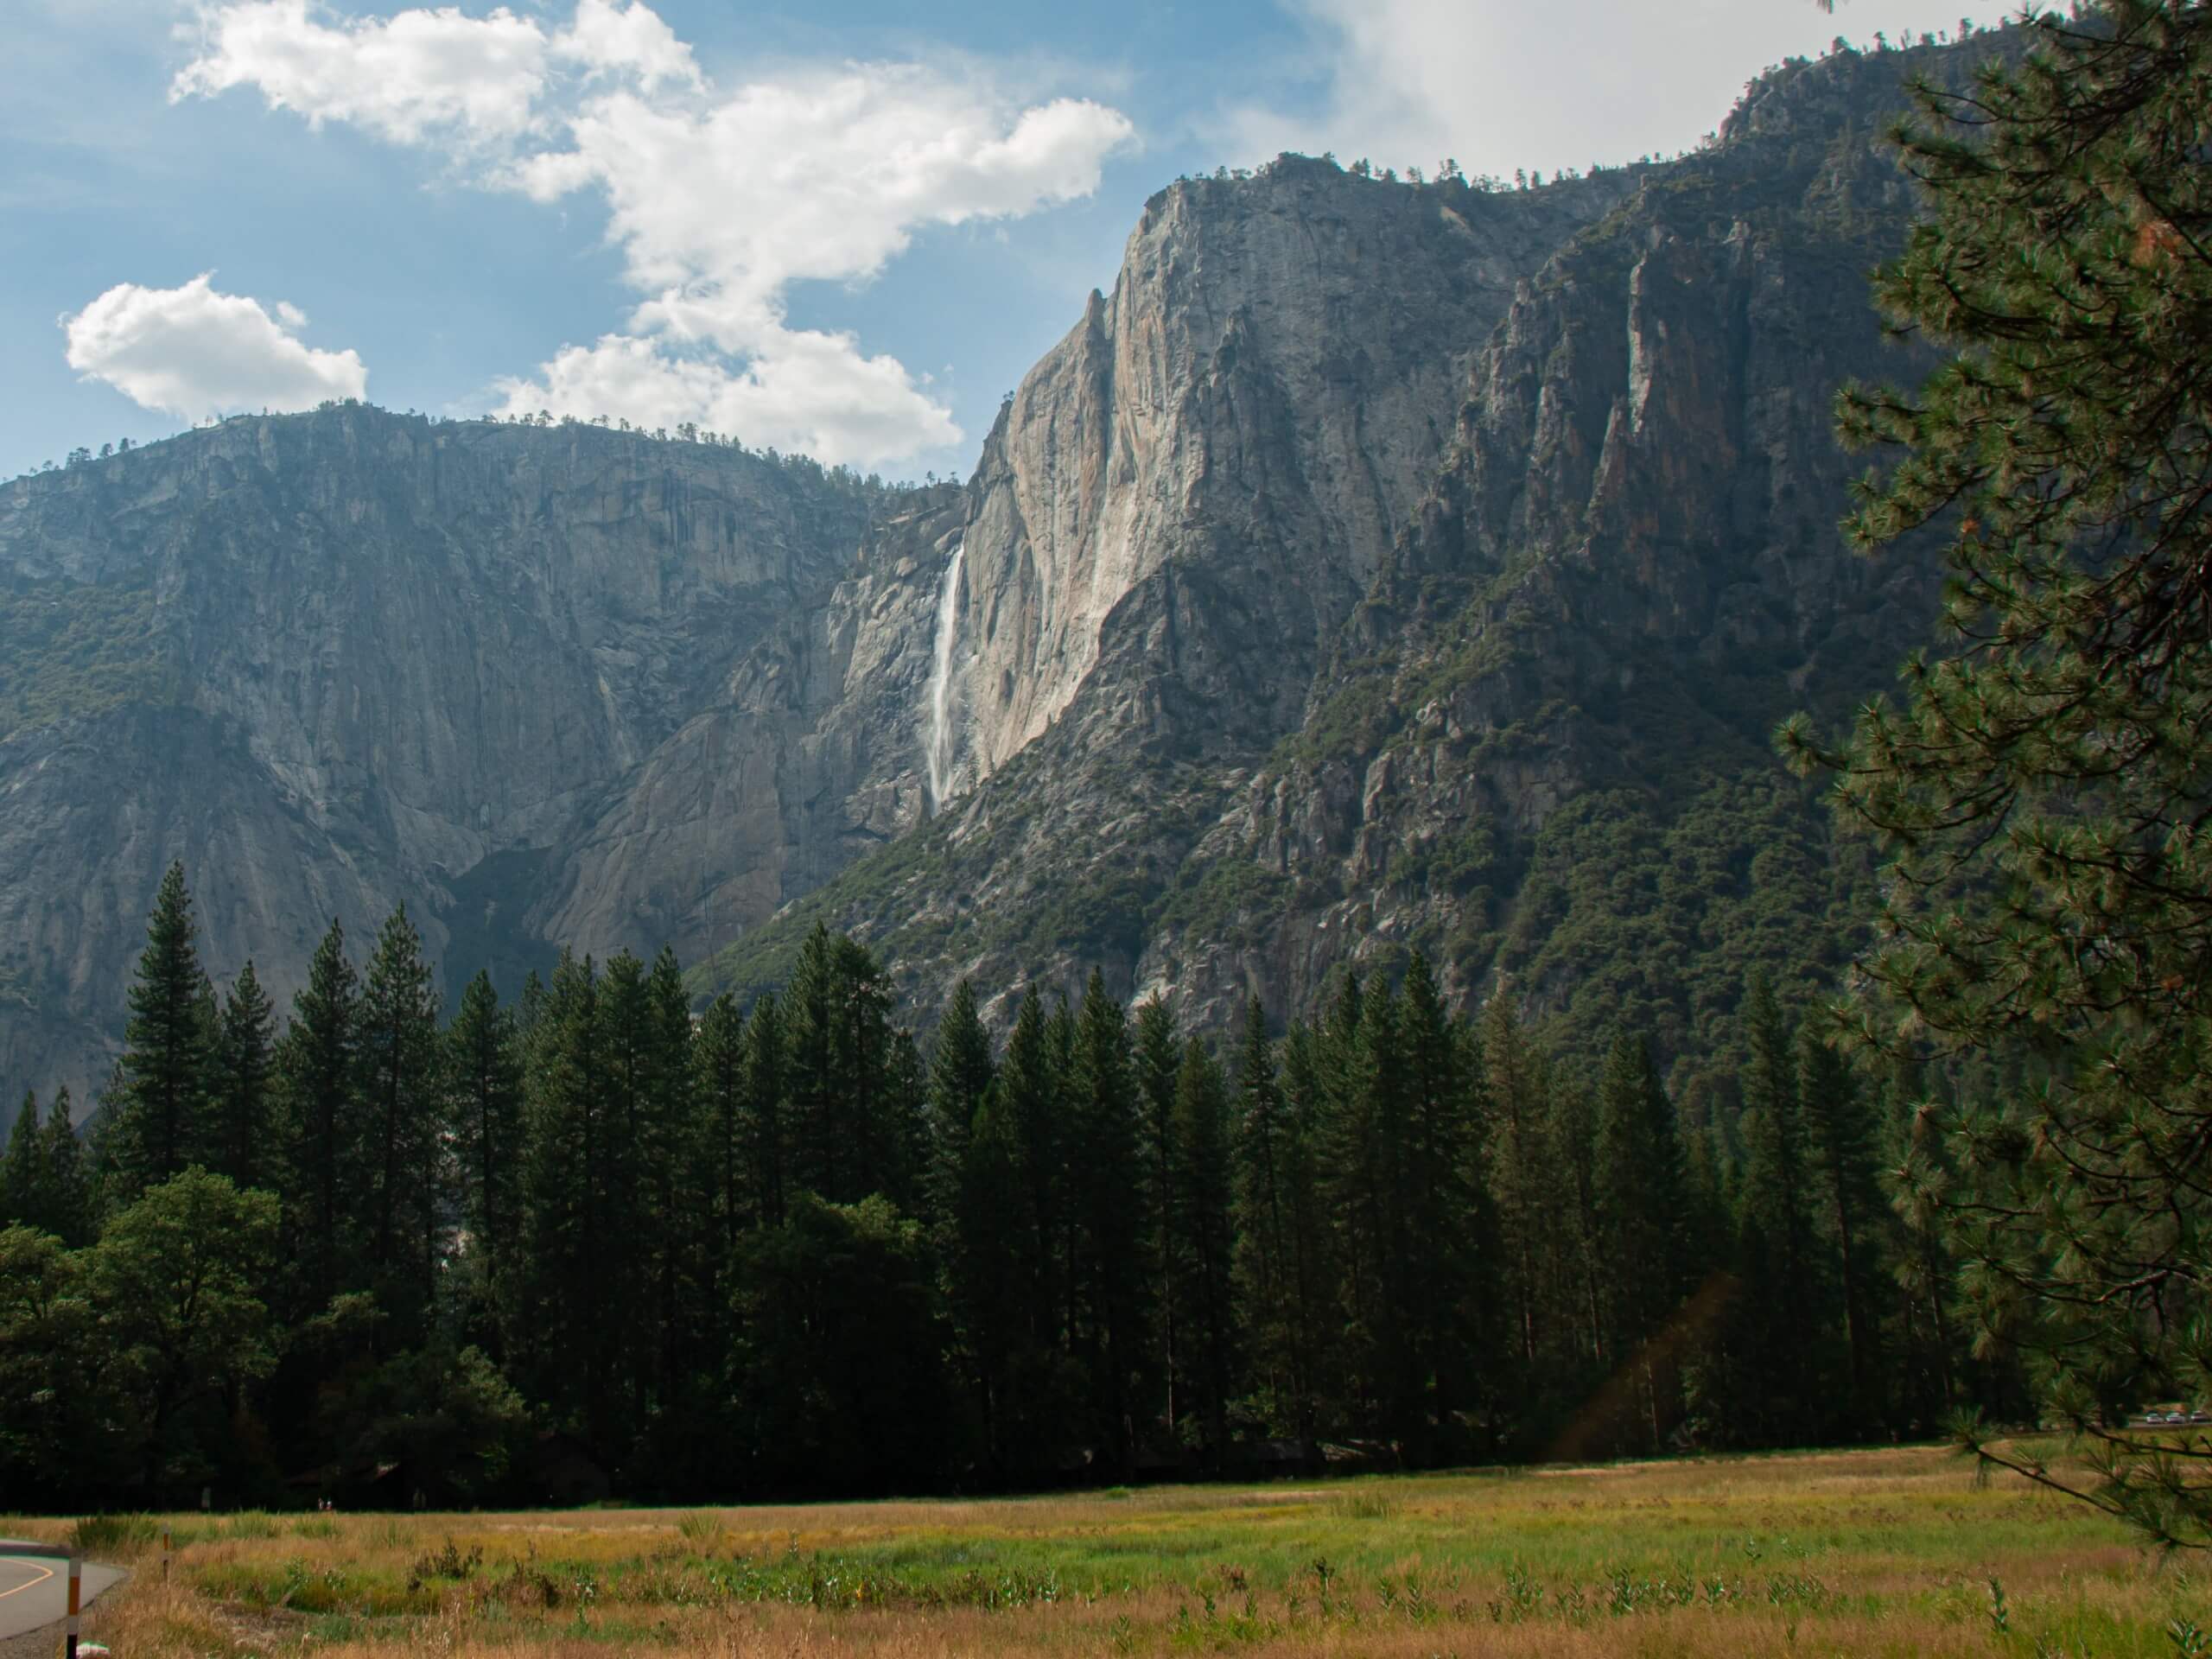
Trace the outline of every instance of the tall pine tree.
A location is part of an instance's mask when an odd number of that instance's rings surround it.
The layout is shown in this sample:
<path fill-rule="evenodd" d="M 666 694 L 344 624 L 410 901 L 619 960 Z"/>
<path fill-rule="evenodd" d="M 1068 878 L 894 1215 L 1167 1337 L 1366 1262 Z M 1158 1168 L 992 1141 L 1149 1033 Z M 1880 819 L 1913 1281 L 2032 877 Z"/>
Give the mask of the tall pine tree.
<path fill-rule="evenodd" d="M 207 1007 L 211 992 L 197 952 L 198 930 L 182 866 L 172 863 L 162 879 L 148 925 L 146 947 L 136 965 L 118 1074 L 120 1091 L 108 1104 L 114 1120 L 109 1147 L 116 1192 L 125 1201 L 206 1157 L 211 1035 Z"/>

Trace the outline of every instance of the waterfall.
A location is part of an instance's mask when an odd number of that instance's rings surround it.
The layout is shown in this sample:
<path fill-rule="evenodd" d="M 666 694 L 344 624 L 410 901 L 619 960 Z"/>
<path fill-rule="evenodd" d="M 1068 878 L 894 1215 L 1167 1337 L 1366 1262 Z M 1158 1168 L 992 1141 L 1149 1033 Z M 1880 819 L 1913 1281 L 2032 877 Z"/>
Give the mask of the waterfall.
<path fill-rule="evenodd" d="M 952 659 L 958 620 L 958 591 L 965 543 L 956 546 L 944 577 L 938 597 L 932 667 L 927 687 L 928 724 L 925 751 L 931 809 L 933 813 L 944 799 L 951 782 L 953 745 L 950 718 Z"/>

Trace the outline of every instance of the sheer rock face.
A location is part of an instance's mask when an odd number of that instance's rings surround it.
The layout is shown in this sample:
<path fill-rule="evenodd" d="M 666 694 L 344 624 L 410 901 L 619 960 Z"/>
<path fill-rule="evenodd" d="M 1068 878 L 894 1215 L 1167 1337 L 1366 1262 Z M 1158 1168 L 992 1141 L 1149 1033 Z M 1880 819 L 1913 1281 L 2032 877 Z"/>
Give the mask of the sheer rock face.
<path fill-rule="evenodd" d="M 730 671 L 715 696 L 582 815 L 563 849 L 552 878 L 526 918 L 527 932 L 544 940 L 613 939 L 642 950 L 664 942 L 695 963 L 863 855 L 913 827 L 925 810 L 925 726 L 938 586 L 962 528 L 961 497 L 948 488 L 909 496 L 871 533 L 853 570 L 819 603 L 785 615 Z"/>
<path fill-rule="evenodd" d="M 1655 179 L 1619 213 L 1563 251 L 1519 297 L 1475 363 L 1452 449 L 1317 683 L 1306 743 L 1256 773 L 1192 857 L 1192 872 L 1237 868 L 1273 879 L 1280 913 L 1228 940 L 1170 925 L 1152 933 L 1135 980 L 1178 992 L 1199 1023 L 1225 1027 L 1250 994 L 1281 1013 L 1311 1007 L 1333 973 L 1427 950 L 1464 1001 L 1503 978 L 1547 1011 L 1639 1020 L 1677 1052 L 1706 1013 L 1681 982 L 1700 956 L 1731 950 L 1783 974 L 1848 947 L 1849 884 L 1810 792 L 1786 781 L 1768 743 L 1774 725 L 1798 708 L 1833 718 L 1885 685 L 1935 612 L 1931 561 L 1854 556 L 1837 527 L 1859 467 L 1834 441 L 1832 399 L 1846 380 L 1910 379 L 1927 365 L 1882 338 L 1866 273 L 1900 248 L 1914 201 L 1878 140 L 1895 61 L 1847 58 L 1797 68 L 1738 112 L 1721 146 Z M 1564 851 L 1580 826 L 1546 836 L 1554 816 L 1598 801 L 1649 836 L 1621 869 L 1577 868 Z M 1594 961 L 1560 944 L 1630 924 L 1652 929 L 1628 983 L 1596 992 L 1581 979 Z M 1720 834 L 1678 829 L 1689 810 L 1726 796 Z M 1730 938 L 1768 928 L 1794 905 L 1801 931 Z"/>
<path fill-rule="evenodd" d="M 1034 981 L 1075 988 L 1092 966 L 1122 995 L 1167 994 L 1198 1028 L 1225 1032 L 1251 995 L 1277 1020 L 1309 1009 L 1345 965 L 1392 971 L 1418 946 L 1464 1003 L 1507 976 L 1545 1013 L 1645 1021 L 1669 1052 L 1739 989 L 1745 964 L 1801 969 L 1823 942 L 1847 949 L 1854 890 L 1810 792 L 1783 777 L 1769 743 L 1772 723 L 1802 706 L 1831 715 L 1884 685 L 1933 616 L 1926 561 L 1857 558 L 1836 530 L 1857 463 L 1834 442 L 1832 399 L 1845 378 L 1910 378 L 1923 365 L 1883 341 L 1866 276 L 1899 247 L 1916 205 L 1880 142 L 1910 73 L 1961 73 L 1973 54 L 1929 49 L 1789 66 L 1755 87 L 1715 145 L 1688 159 L 1503 197 L 1369 182 L 1296 163 L 1243 185 L 1185 184 L 1153 202 L 1114 290 L 1024 383 L 985 448 L 967 540 L 968 776 L 983 779 L 903 855 L 869 859 L 723 960 L 711 981 L 749 988 L 779 977 L 784 955 L 817 917 L 873 941 L 925 1017 L 963 974 L 988 991 Z"/>
<path fill-rule="evenodd" d="M 1217 717 L 1238 734 L 1271 737 L 1296 725 L 1317 660 L 1421 499 L 1446 442 L 1466 365 L 1522 282 L 1573 232 L 1628 194 L 1629 175 L 1613 173 L 1534 194 L 1485 194 L 1450 184 L 1419 188 L 1352 176 L 1330 163 L 1287 158 L 1254 179 L 1185 181 L 1154 197 L 1129 241 L 1111 298 L 1093 294 L 1080 323 L 1022 381 L 987 442 L 974 484 L 963 596 L 961 748 L 969 782 L 988 776 L 1051 728 L 1115 648 L 1111 630 L 1160 631 L 1163 617 L 1128 605 L 1161 571 L 1194 572 L 1249 615 L 1255 646 L 1213 666 L 1240 683 Z"/>
<path fill-rule="evenodd" d="M 20 727 L 0 747 L 0 1075 L 87 1096 L 105 1077 L 148 904 L 166 864 L 181 858 L 196 887 L 207 964 L 220 981 L 250 957 L 280 999 L 296 986 L 315 940 L 334 916 L 360 944 L 393 906 L 405 904 L 432 950 L 498 962 L 509 985 L 556 939 L 584 950 L 711 949 L 918 813 L 918 742 L 911 715 L 889 706 L 915 678 L 907 610 L 934 600 L 928 531 L 959 498 L 951 489 L 887 495 L 737 452 L 595 430 L 441 423 L 351 408 L 226 425 L 0 488 L 0 580 L 65 604 L 91 586 L 147 594 L 146 672 L 121 704 Z"/>
<path fill-rule="evenodd" d="M 1148 203 L 1115 286 L 1020 384 L 966 487 L 887 492 L 732 450 L 588 429 L 439 424 L 355 408 L 226 425 L 1 488 L 0 1077 L 86 1095 L 113 1057 L 145 911 L 166 863 L 186 861 L 219 981 L 250 957 L 281 999 L 333 915 L 359 939 L 401 902 L 460 977 L 486 962 L 508 989 L 559 944 L 599 954 L 673 944 L 703 990 L 772 982 L 814 919 L 853 929 L 887 957 L 911 1014 L 925 1024 L 963 973 L 988 995 L 1030 980 L 1168 992 L 1206 1029 L 1256 994 L 1277 1017 L 1310 1007 L 1332 969 L 1427 950 L 1463 1000 L 1506 973 L 1562 1007 L 1590 976 L 1573 943 L 1623 915 L 1650 925 L 1643 955 L 1685 972 L 1818 905 L 1832 859 L 1802 799 L 1781 800 L 1765 731 L 1777 716 L 1872 690 L 1927 625 L 1924 585 L 1904 565 L 1850 557 L 1834 531 L 1851 465 L 1829 436 L 1835 384 L 1913 368 L 1879 343 L 1864 276 L 1897 245 L 1913 205 L 1877 143 L 1906 73 L 1961 61 L 1923 51 L 1790 67 L 1759 84 L 1710 151 L 1521 193 L 1383 182 L 1288 157 L 1252 179 L 1183 181 Z M 941 590 L 963 548 L 952 614 L 951 798 L 931 811 L 923 756 Z M 1756 846 L 1675 834 L 1709 804 Z M 1686 1007 L 1705 993 L 1615 985 L 1605 995 Z M 25 661 L 54 684 L 35 697 L 5 674 Z M 1592 837 L 1615 822 L 1639 827 L 1602 856 Z M 52 639 L 42 607 L 92 620 Z M 1620 879 L 1593 898 L 1592 858 Z"/>

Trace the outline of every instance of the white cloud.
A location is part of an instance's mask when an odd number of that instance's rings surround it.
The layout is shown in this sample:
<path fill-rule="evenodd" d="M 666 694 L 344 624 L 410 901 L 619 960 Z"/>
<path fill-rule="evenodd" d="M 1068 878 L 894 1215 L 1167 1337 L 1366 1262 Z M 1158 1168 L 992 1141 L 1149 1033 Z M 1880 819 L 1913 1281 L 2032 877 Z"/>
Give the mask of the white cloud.
<path fill-rule="evenodd" d="M 582 65 L 591 77 L 628 72 L 650 91 L 669 82 L 699 86 L 702 79 L 690 49 L 658 16 L 641 3 L 617 6 L 613 0 L 580 0 L 571 27 L 553 42 L 556 56 Z"/>
<path fill-rule="evenodd" d="M 502 382 L 500 414 L 552 413 L 587 419 L 616 414 L 650 429 L 696 423 L 707 429 L 741 434 L 751 443 L 810 454 L 826 462 L 865 466 L 959 440 L 950 414 L 915 385 L 904 366 L 889 355 L 865 356 L 850 335 L 779 329 L 734 368 L 720 357 L 677 356 L 635 335 L 608 334 L 589 347 L 567 346 L 531 379 Z"/>
<path fill-rule="evenodd" d="M 68 364 L 86 378 L 108 383 L 143 407 L 191 419 L 244 409 L 296 410 L 365 393 L 366 371 L 356 352 L 311 349 L 295 336 L 308 321 L 297 308 L 279 301 L 273 315 L 256 299 L 215 291 L 207 273 L 179 287 L 162 290 L 124 283 L 110 288 L 78 313 L 63 318 Z"/>
<path fill-rule="evenodd" d="M 1314 29 L 1314 65 L 1325 90 L 1318 112 L 1247 105 L 1230 108 L 1216 135 L 1240 160 L 1263 161 L 1282 149 L 1370 157 L 1376 166 L 1429 168 L 1448 156 L 1473 173 L 1613 163 L 1690 148 L 1719 124 L 1749 79 L 1789 55 L 1817 53 L 1838 33 L 1868 44 L 1875 32 L 1944 29 L 1959 15 L 1954 0 L 1859 0 L 1831 15 L 1808 0 L 1689 0 L 1661 8 L 1616 0 L 1561 0 L 1536 12 L 1515 0 L 1294 0 Z"/>
<path fill-rule="evenodd" d="M 321 22 L 307 0 L 241 0 L 202 10 L 195 28 L 199 53 L 173 80 L 170 97 L 213 96 L 243 86 L 258 88 L 268 105 L 302 115 L 313 126 L 330 120 L 355 124 L 395 143 L 418 143 L 435 130 L 456 130 L 477 140 L 514 137 L 528 128 L 544 79 L 549 43 L 540 26 L 501 7 L 480 20 L 451 7 L 404 11 L 388 20 Z"/>
<path fill-rule="evenodd" d="M 533 378 L 501 385 L 511 407 L 621 416 L 654 426 L 695 419 L 753 442 L 804 448 L 829 461 L 890 461 L 960 439 L 949 415 L 893 358 L 868 355 L 849 333 L 788 328 L 785 297 L 795 281 L 866 281 L 927 227 L 1020 216 L 1095 191 L 1104 159 L 1134 136 L 1128 118 L 1103 105 L 1070 98 L 1023 106 L 981 73 L 879 62 L 807 67 L 719 90 L 702 76 L 689 48 L 641 0 L 579 0 L 568 28 L 554 35 L 502 9 L 474 21 L 452 10 L 402 11 L 386 21 L 321 22 L 304 0 L 231 0 L 202 14 L 200 53 L 174 84 L 178 98 L 257 86 L 269 103 L 317 120 L 350 121 L 394 142 L 430 144 L 450 133 L 469 141 L 479 181 L 549 203 L 581 193 L 603 197 L 628 282 L 641 297 L 624 332 L 564 349 Z"/>
<path fill-rule="evenodd" d="M 1014 112 L 983 89 L 911 66 L 854 65 L 743 86 L 720 99 L 689 106 L 622 92 L 591 99 L 569 123 L 569 147 L 529 156 L 511 175 L 517 186 L 542 201 L 595 187 L 611 207 L 610 238 L 624 249 L 629 281 L 658 296 L 640 315 L 645 325 L 743 349 L 782 289 L 793 280 L 866 278 L 907 246 L 916 228 L 1023 214 L 1095 190 L 1103 158 L 1132 135 L 1127 118 L 1096 104 L 1065 99 Z"/>

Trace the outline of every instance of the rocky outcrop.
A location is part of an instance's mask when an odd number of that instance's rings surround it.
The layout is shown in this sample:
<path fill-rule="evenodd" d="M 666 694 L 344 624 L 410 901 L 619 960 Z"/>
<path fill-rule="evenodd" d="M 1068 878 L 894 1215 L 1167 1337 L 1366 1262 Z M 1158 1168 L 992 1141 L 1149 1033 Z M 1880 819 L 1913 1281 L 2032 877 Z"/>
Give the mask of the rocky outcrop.
<path fill-rule="evenodd" d="M 105 1076 L 147 906 L 163 867 L 181 858 L 195 880 L 210 968 L 223 976 L 250 957 L 281 997 L 333 916 L 359 937 L 404 903 L 432 949 L 519 969 L 563 942 L 600 953 L 673 940 L 703 953 L 919 815 L 918 736 L 893 703 L 911 679 L 906 600 L 926 606 L 955 491 L 886 492 L 804 464 L 593 429 L 435 423 L 348 406 L 304 416 L 240 421 L 0 488 L 0 575 L 30 607 L 86 613 L 43 662 L 60 684 L 0 745 L 0 1074 L 86 1095 Z M 119 693 L 85 672 L 113 593 L 144 595 L 118 648 L 145 660 Z"/>
<path fill-rule="evenodd" d="M 1756 86 L 1714 146 L 1680 162 L 1639 171 L 1505 293 L 1470 269 L 1459 340 L 1439 328 L 1424 363 L 1369 382 L 1434 388 L 1402 402 L 1313 363 L 1295 397 L 1268 397 L 1294 377 L 1226 320 L 1169 383 L 1129 343 L 1173 337 L 1177 324 L 1134 302 L 1152 275 L 1205 264 L 1150 239 L 1200 214 L 1197 192 L 1155 203 L 1116 289 L 1024 387 L 987 450 L 969 557 L 986 550 L 971 601 L 977 628 L 974 764 L 990 781 L 913 847 L 869 859 L 724 960 L 728 983 L 772 981 L 796 932 L 816 915 L 871 936 L 926 1003 L 964 973 L 995 988 L 1032 976 L 1071 986 L 1094 964 L 1124 994 L 1166 993 L 1200 1028 L 1225 1029 L 1251 995 L 1278 1018 L 1308 1007 L 1344 967 L 1389 970 L 1421 947 L 1465 1002 L 1504 977 L 1590 1046 L 1624 1017 L 1653 1028 L 1670 1052 L 1714 1045 L 1750 967 L 1802 973 L 1847 950 L 1864 887 L 1860 855 L 1833 845 L 1824 814 L 1773 760 L 1770 727 L 1796 707 L 1833 710 L 1880 687 L 1932 615 L 1923 565 L 1858 559 L 1836 531 L 1853 463 L 1833 441 L 1830 404 L 1844 378 L 1910 376 L 1917 365 L 1882 340 L 1866 273 L 1899 246 L 1915 202 L 1880 143 L 1909 72 L 1962 73 L 1967 54 L 1931 49 L 1787 66 Z M 1317 461 L 1334 445 L 1398 458 L 1421 449 L 1423 404 L 1448 406 L 1433 464 L 1405 474 Z M 1351 191 L 1395 192 L 1407 226 L 1436 208 L 1428 191 L 1358 181 Z M 1270 365 L 1221 396 L 1209 364 Z M 1148 435 L 1160 405 L 1185 412 L 1183 437 Z M 1306 164 L 1274 188 L 1320 190 Z M 1180 284 L 1175 315 L 1211 315 Z M 1344 415 L 1300 423 L 1341 393 Z"/>
<path fill-rule="evenodd" d="M 1332 973 L 1427 951 L 1463 1001 L 1505 978 L 1582 1033 L 1628 1017 L 1707 1053 L 1746 966 L 1803 964 L 1808 940 L 1846 942 L 1864 881 L 1803 791 L 1777 773 L 1766 733 L 1792 707 L 1835 708 L 1879 686 L 1929 613 L 1915 562 L 1856 560 L 1835 533 L 1850 464 L 1830 439 L 1829 401 L 1847 376 L 1910 374 L 1866 306 L 1865 272 L 1898 245 L 1914 203 L 1878 142 L 1908 72 L 1961 73 L 1971 52 L 1926 50 L 1787 66 L 1755 85 L 1717 143 L 1694 156 L 1509 192 L 1388 181 L 1287 156 L 1256 175 L 1182 181 L 1147 203 L 1117 280 L 1008 399 L 968 486 L 889 491 L 802 463 L 596 429 L 427 422 L 356 407 L 230 423 L 0 489 L 0 1077 L 86 1091 L 109 1064 L 144 907 L 170 859 L 192 870 L 217 973 L 251 958 L 281 995 L 332 915 L 359 933 L 404 902 L 458 976 L 489 962 L 508 986 L 554 950 L 677 949 L 701 993 L 775 982 L 815 919 L 857 931 L 887 957 L 910 1014 L 925 1023 L 963 974 L 991 994 L 1030 980 L 1170 994 L 1203 1028 L 1256 995 L 1277 1017 L 1310 1006 Z M 938 647 L 947 665 L 950 784 L 937 800 L 924 760 Z"/>
<path fill-rule="evenodd" d="M 1349 175 L 1333 163 L 1287 156 L 1255 177 L 1184 180 L 1148 201 L 1109 297 L 1094 293 L 1077 327 L 1022 380 L 987 442 L 974 483 L 961 626 L 966 641 L 959 750 L 968 781 L 989 776 L 1065 714 L 1122 634 L 1166 626 L 1138 596 L 1165 571 L 1198 582 L 1249 620 L 1250 652 L 1226 637 L 1216 669 L 1238 683 L 1209 711 L 1208 724 L 1263 742 L 1297 724 L 1317 661 L 1433 477 L 1468 363 L 1522 282 L 1570 236 L 1633 190 L 1633 174 L 1617 171 L 1535 193 L 1484 194 L 1455 181 L 1419 187 Z"/>

